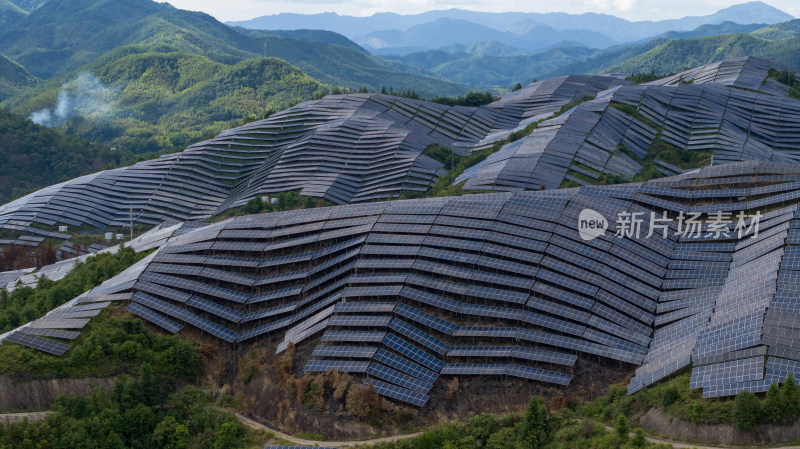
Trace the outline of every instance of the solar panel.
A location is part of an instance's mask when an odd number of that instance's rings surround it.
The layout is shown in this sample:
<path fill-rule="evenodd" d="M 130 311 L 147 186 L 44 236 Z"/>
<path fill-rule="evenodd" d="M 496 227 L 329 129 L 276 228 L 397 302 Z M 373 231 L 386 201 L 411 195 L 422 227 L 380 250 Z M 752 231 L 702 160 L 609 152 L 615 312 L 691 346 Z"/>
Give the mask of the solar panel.
<path fill-rule="evenodd" d="M 442 361 L 399 338 L 393 334 L 389 333 L 382 342 L 385 346 L 397 351 L 402 354 L 436 372 L 438 372 L 444 364 Z"/>
<path fill-rule="evenodd" d="M 416 363 L 382 349 L 377 351 L 374 357 L 375 360 L 410 375 L 427 382 L 433 383 L 438 378 L 438 374 Z"/>
<path fill-rule="evenodd" d="M 426 404 L 429 398 L 429 395 L 420 393 L 404 388 L 400 387 L 375 379 L 368 379 L 364 381 L 364 385 L 373 387 L 376 393 L 385 396 L 420 407 Z"/>
<path fill-rule="evenodd" d="M 171 333 L 175 333 L 182 329 L 183 326 L 168 319 L 159 314 L 136 303 L 131 303 L 125 309 L 164 329 Z"/>
<path fill-rule="evenodd" d="M 415 391 L 426 394 L 432 389 L 433 385 L 432 383 L 423 381 L 386 366 L 373 362 L 366 372 L 368 375 L 376 377 L 390 383 Z"/>
<path fill-rule="evenodd" d="M 55 318 L 51 319 L 46 317 L 35 321 L 30 324 L 30 327 L 37 328 L 62 329 L 81 329 L 87 325 L 90 319 L 65 319 Z"/>
<path fill-rule="evenodd" d="M 57 342 L 31 334 L 22 332 L 13 332 L 6 337 L 6 340 L 54 355 L 59 356 L 63 355 L 69 349 L 69 345 Z"/>
<path fill-rule="evenodd" d="M 372 358 L 377 350 L 377 348 L 373 347 L 345 346 L 331 346 L 321 345 L 316 347 L 312 354 L 313 357 L 326 357 L 349 358 L 365 358 L 367 359 Z"/>
<path fill-rule="evenodd" d="M 331 369 L 335 369 L 340 372 L 357 373 L 365 373 L 371 362 L 365 361 L 353 361 L 331 360 L 309 360 L 304 369 L 304 373 L 317 372 L 326 372 Z"/>
<path fill-rule="evenodd" d="M 27 334 L 64 339 L 73 340 L 80 336 L 80 332 L 59 330 L 54 329 L 36 328 L 26 327 L 18 330 Z"/>

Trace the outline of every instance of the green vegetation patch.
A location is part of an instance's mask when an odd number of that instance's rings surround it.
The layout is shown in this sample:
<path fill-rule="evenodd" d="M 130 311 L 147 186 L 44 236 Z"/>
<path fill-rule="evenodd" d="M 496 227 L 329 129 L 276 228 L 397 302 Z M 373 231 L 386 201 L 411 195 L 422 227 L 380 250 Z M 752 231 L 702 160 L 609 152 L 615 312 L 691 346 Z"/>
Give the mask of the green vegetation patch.
<path fill-rule="evenodd" d="M 63 279 L 54 282 L 41 277 L 35 288 L 26 287 L 18 288 L 9 294 L 5 289 L 0 289 L 0 333 L 4 333 L 25 323 L 39 318 L 50 311 L 118 274 L 143 258 L 147 253 L 135 253 L 132 249 L 123 247 L 116 254 L 102 253 L 86 258 L 83 262 L 77 261 L 74 267 Z"/>
<path fill-rule="evenodd" d="M 524 414 L 514 414 L 497 417 L 487 414 L 481 414 L 463 421 L 443 424 L 426 431 L 417 437 L 390 443 L 383 443 L 373 446 L 376 449 L 506 449 L 529 448 L 552 449 L 593 448 L 650 448 L 659 446 L 647 442 L 641 429 L 636 429 L 631 436 L 632 427 L 625 416 L 620 416 L 614 424 L 613 430 L 608 430 L 602 424 L 581 418 L 576 414 L 575 407 L 562 408 L 555 416 L 550 413 L 540 398 L 533 398 Z"/>
<path fill-rule="evenodd" d="M 24 117 L 0 108 L 0 204 L 45 186 L 71 179 L 87 173 L 129 164 L 142 160 L 151 155 L 138 155 L 125 151 L 112 151 L 108 146 L 65 135 L 56 130 L 37 125 Z"/>
<path fill-rule="evenodd" d="M 216 222 L 238 216 L 293 210 L 302 208 L 306 209 L 335 206 L 334 202 L 320 198 L 302 195 L 301 196 L 298 190 L 269 195 L 270 198 L 275 198 L 276 202 L 272 204 L 271 200 L 265 200 L 266 196 L 257 196 L 250 200 L 243 206 L 228 210 L 214 217 L 211 221 Z"/>
<path fill-rule="evenodd" d="M 445 169 L 450 170 L 456 167 L 463 157 L 456 154 L 449 148 L 436 144 L 430 146 L 423 151 L 423 154 L 428 156 L 444 165 Z"/>
<path fill-rule="evenodd" d="M 489 92 L 482 93 L 471 91 L 463 97 L 436 97 L 431 100 L 433 102 L 450 106 L 466 106 L 475 107 L 485 105 L 498 100 Z"/>
<path fill-rule="evenodd" d="M 230 413 L 214 408 L 205 393 L 193 385 L 176 392 L 173 379 L 158 376 L 149 364 L 143 364 L 137 378 L 122 375 L 110 392 L 98 386 L 89 397 L 60 396 L 53 407 L 53 412 L 43 422 L 35 423 L 26 421 L 0 426 L 0 449 L 62 449 L 82 448 L 115 449 L 120 448 L 207 449 L 262 448 L 265 434 L 246 428 Z"/>
<path fill-rule="evenodd" d="M 772 79 L 782 83 L 783 84 L 789 86 L 789 97 L 796 99 L 800 99 L 800 82 L 797 78 L 797 73 L 784 70 L 779 71 L 771 68 L 768 72 L 768 79 Z"/>
<path fill-rule="evenodd" d="M 706 399 L 702 398 L 702 389 L 689 389 L 691 372 L 688 368 L 670 378 L 628 396 L 624 386 L 613 386 L 607 394 L 579 408 L 579 415 L 604 422 L 610 423 L 618 416 L 622 415 L 628 417 L 641 416 L 651 409 L 657 409 L 672 417 L 696 424 L 731 424 L 740 430 L 749 431 L 759 424 L 784 424 L 790 422 L 800 416 L 800 389 L 790 375 L 780 387 L 775 382 L 761 400 L 751 392 L 741 392 L 735 397 L 726 397 Z"/>
<path fill-rule="evenodd" d="M 112 318 L 110 311 L 104 311 L 90 322 L 73 345 L 71 351 L 60 358 L 46 353 L 7 342 L 0 346 L 0 374 L 20 378 L 28 378 L 35 376 L 40 378 L 65 377 L 75 378 L 96 377 L 106 377 L 123 373 L 135 372 L 138 367 L 144 363 L 149 363 L 156 373 L 192 381 L 197 377 L 200 361 L 196 343 L 182 340 L 179 335 L 159 336 L 149 331 L 138 318 Z"/>
<path fill-rule="evenodd" d="M 668 75 L 657 74 L 654 69 L 649 72 L 637 72 L 625 78 L 627 80 L 633 82 L 634 85 L 637 85 L 658 80 L 674 75 L 674 73 L 666 74 Z"/>

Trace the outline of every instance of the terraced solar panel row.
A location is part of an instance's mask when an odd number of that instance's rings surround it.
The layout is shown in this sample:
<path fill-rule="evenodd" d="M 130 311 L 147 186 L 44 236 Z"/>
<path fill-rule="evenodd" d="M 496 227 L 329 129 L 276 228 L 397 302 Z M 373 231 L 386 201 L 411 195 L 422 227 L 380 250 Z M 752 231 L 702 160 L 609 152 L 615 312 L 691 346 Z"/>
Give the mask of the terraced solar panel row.
<path fill-rule="evenodd" d="M 181 330 L 183 326 L 147 308 L 136 303 L 131 303 L 125 309 L 164 329 L 171 333 L 175 333 Z"/>
<path fill-rule="evenodd" d="M 268 118 L 225 131 L 215 137 L 191 146 L 183 152 L 122 168 L 96 173 L 41 190 L 0 208 L 0 230 L 12 226 L 26 230 L 33 222 L 48 225 L 64 224 L 75 226 L 88 225 L 99 229 L 127 226 L 130 216 L 139 224 L 156 225 L 169 218 L 182 221 L 203 219 L 230 208 L 241 206 L 252 198 L 290 191 L 339 203 L 360 203 L 398 197 L 405 192 L 424 192 L 446 171 L 442 163 L 424 154 L 424 150 L 434 144 L 450 148 L 460 156 L 503 139 L 518 127 L 527 125 L 532 118 L 557 112 L 563 105 L 611 87 L 630 83 L 622 79 L 608 76 L 569 76 L 532 84 L 488 105 L 479 107 L 448 106 L 382 94 L 331 95 L 319 100 L 309 101 L 272 115 Z M 259 238 L 264 234 L 227 232 L 226 237 Z M 248 242 L 239 242 L 235 246 L 243 250 L 248 249 Z M 44 237 L 27 236 L 26 242 Z"/>
<path fill-rule="evenodd" d="M 63 355 L 69 348 L 69 345 L 51 340 L 31 334 L 18 331 L 9 334 L 6 338 L 6 340 L 12 342 L 35 349 L 54 355 L 59 356 Z"/>
<path fill-rule="evenodd" d="M 589 186 L 579 189 L 474 195 L 286 212 L 236 218 L 215 224 L 214 232 L 202 229 L 178 236 L 158 253 L 156 265 L 145 270 L 134 286 L 132 309 L 157 324 L 160 316 L 168 330 L 189 324 L 233 343 L 272 334 L 282 340 L 279 351 L 291 345 L 317 345 L 306 362 L 306 372 L 322 372 L 332 369 L 364 374 L 375 363 L 371 377 L 387 384 L 384 392 L 398 396 L 404 389 L 420 393 L 442 375 L 465 375 L 470 371 L 564 385 L 572 381 L 567 369 L 586 353 L 639 366 L 630 391 L 662 378 L 696 360 L 695 386 L 720 392 L 733 391 L 725 386 L 764 380 L 764 352 L 779 359 L 800 361 L 799 348 L 791 341 L 800 308 L 793 305 L 800 263 L 792 236 L 799 227 L 796 208 L 784 195 L 800 191 L 800 166 L 792 164 L 745 163 L 721 165 L 633 186 Z M 750 210 L 754 197 L 764 210 L 758 239 L 731 237 L 721 241 L 680 237 L 616 238 L 615 213 L 659 211 L 667 206 L 673 216 L 719 206 L 731 211 Z M 597 209 L 613 229 L 591 241 L 582 239 L 578 231 L 580 211 L 586 208 Z M 430 248 L 412 255 L 389 256 L 376 246 Z M 49 320 L 51 329 L 62 330 L 73 324 L 69 319 Z M 364 230 L 362 219 L 397 227 Z M 426 222 L 427 228 L 406 233 L 414 221 Z M 319 240 L 333 227 L 338 233 L 335 241 Z M 246 243 L 259 250 L 242 250 L 237 243 Z M 770 377 L 785 372 L 768 367 Z M 169 267 L 197 266 L 201 271 Z M 764 192 L 772 184 L 782 188 Z"/>
<path fill-rule="evenodd" d="M 733 59 L 685 71 L 680 74 L 640 86 L 622 86 L 605 96 L 579 106 L 563 116 L 544 122 L 529 136 L 509 144 L 460 176 L 455 183 L 466 182 L 463 188 L 471 190 L 517 191 L 522 189 L 557 188 L 567 179 L 580 186 L 603 175 L 616 175 L 630 180 L 643 169 L 642 163 L 657 136 L 667 143 L 690 151 L 714 150 L 714 164 L 752 160 L 797 162 L 800 149 L 794 124 L 800 115 L 800 101 L 789 98 L 785 86 L 767 78 L 770 69 L 791 70 L 779 64 L 752 57 Z M 681 174 L 681 170 L 664 161 L 655 159 L 657 169 L 667 175 Z M 618 151 L 621 147 L 634 156 Z M 631 105 L 637 114 L 629 114 Z M 659 136 L 656 127 L 663 129 Z M 686 85 L 686 78 L 694 82 Z M 721 69 L 727 75 L 719 75 Z"/>

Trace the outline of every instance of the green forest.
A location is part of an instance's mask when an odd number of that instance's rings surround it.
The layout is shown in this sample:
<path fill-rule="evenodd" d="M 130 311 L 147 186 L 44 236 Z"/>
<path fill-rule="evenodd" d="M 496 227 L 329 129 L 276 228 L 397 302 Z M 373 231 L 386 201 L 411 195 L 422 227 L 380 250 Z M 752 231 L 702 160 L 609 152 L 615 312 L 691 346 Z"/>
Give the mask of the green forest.
<path fill-rule="evenodd" d="M 66 135 L 58 130 L 37 125 L 24 117 L 0 108 L 0 203 L 4 203 L 22 195 L 42 187 L 71 179 L 81 175 L 106 169 L 130 164 L 149 156 L 148 154 L 138 155 L 122 150 L 113 151 L 109 146 Z"/>
<path fill-rule="evenodd" d="M 149 152 L 174 151 L 224 130 L 268 115 L 325 92 L 327 88 L 284 61 L 273 58 L 252 58 L 232 65 L 216 62 L 204 56 L 139 46 L 135 48 L 119 48 L 92 65 L 90 72 L 103 85 L 106 93 L 102 109 L 79 111 L 65 120 L 59 127 L 65 133 L 92 141 L 104 142 L 124 152 L 140 154 Z M 41 87 L 30 91 L 14 106 L 14 110 L 27 114 L 51 108 L 58 104 L 58 97 L 63 91 L 76 96 L 87 95 L 84 78 L 79 77 L 63 86 Z"/>
<path fill-rule="evenodd" d="M 139 319 L 121 318 L 111 320 L 105 311 L 104 316 L 93 321 L 73 349 L 69 358 L 63 360 L 46 354 L 33 354 L 10 345 L 0 346 L 0 366 L 6 375 L 17 376 L 35 374 L 47 377 L 97 377 L 118 376 L 110 392 L 97 386 L 89 397 L 62 395 L 57 399 L 45 421 L 38 423 L 26 421 L 0 426 L 0 449 L 145 448 L 192 448 L 225 449 L 258 447 L 264 436 L 245 427 L 230 413 L 217 409 L 201 389 L 192 385 L 197 377 L 200 361 L 197 344 L 183 341 L 177 336 L 158 336 L 147 330 Z"/>
<path fill-rule="evenodd" d="M 99 386 L 89 397 L 60 396 L 53 407 L 53 411 L 43 423 L 20 422 L 4 427 L 0 424 L 0 449 L 120 449 L 127 448 L 146 449 L 245 449 L 261 447 L 262 435 L 243 426 L 233 415 L 215 408 L 201 390 L 191 386 L 177 391 L 171 379 L 157 376 L 149 365 L 144 364 L 136 377 L 121 376 L 109 393 Z"/>

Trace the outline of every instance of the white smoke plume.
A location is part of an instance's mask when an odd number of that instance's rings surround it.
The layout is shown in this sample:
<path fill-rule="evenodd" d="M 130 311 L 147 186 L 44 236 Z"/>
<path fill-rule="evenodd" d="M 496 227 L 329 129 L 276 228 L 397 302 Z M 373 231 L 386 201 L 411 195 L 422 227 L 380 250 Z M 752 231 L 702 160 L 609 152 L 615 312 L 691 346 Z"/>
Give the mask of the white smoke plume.
<path fill-rule="evenodd" d="M 118 89 L 106 86 L 92 74 L 84 72 L 79 74 L 75 79 L 63 85 L 58 95 L 56 106 L 52 109 L 43 109 L 32 113 L 29 117 L 33 122 L 43 126 L 56 127 L 63 125 L 73 116 L 79 116 L 103 120 L 114 114 L 115 108 L 115 102 L 119 93 Z"/>

